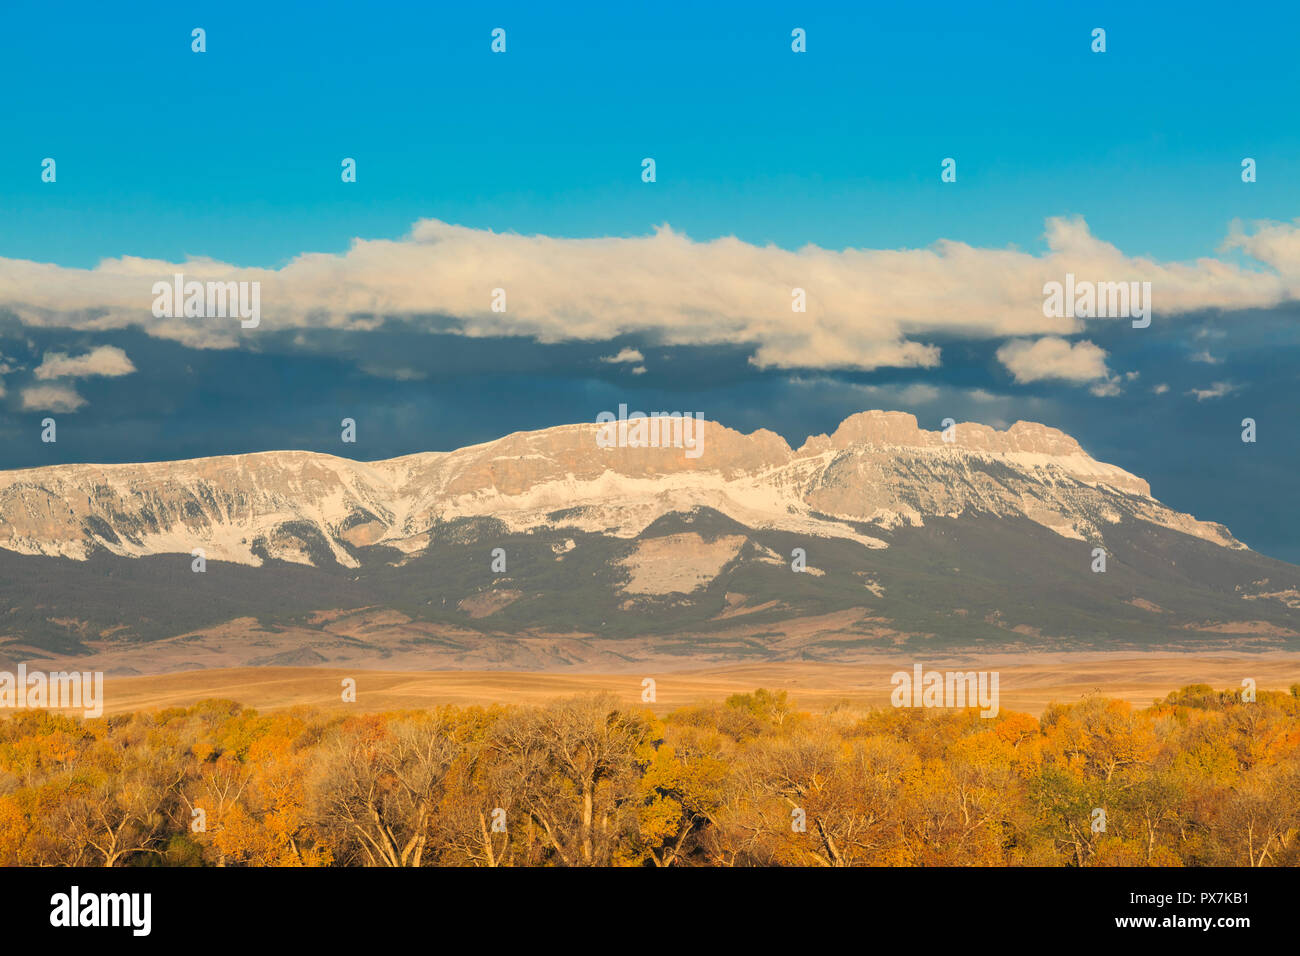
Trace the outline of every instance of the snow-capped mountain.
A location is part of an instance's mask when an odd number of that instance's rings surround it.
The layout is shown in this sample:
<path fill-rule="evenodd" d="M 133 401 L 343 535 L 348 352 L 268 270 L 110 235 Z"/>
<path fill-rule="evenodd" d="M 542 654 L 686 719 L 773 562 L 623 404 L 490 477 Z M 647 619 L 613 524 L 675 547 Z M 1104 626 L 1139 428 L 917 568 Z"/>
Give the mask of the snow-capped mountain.
<path fill-rule="evenodd" d="M 353 548 L 383 544 L 411 554 L 427 548 L 436 525 L 462 517 L 494 517 L 516 533 L 552 526 L 559 511 L 568 527 L 631 539 L 665 514 L 707 506 L 747 527 L 851 540 L 873 549 L 888 546 L 872 529 L 924 525 L 927 519 L 975 514 L 1025 518 L 1068 538 L 1103 542 L 1108 527 L 1135 518 L 1233 548 L 1244 547 L 1224 528 L 1166 508 L 1151 496 L 1147 482 L 1115 466 L 1095 461 L 1068 435 L 1047 426 L 1019 421 L 1004 432 L 973 423 L 957 424 L 948 434 L 922 430 L 910 413 L 870 411 L 847 418 L 832 435 L 813 436 L 796 450 L 768 430 L 747 435 L 706 422 L 700 456 L 690 458 L 678 447 L 599 447 L 600 424 L 570 425 L 523 433 L 446 453 L 426 453 L 368 463 L 317 453 L 285 451 L 144 464 L 65 465 L 0 473 L 0 549 L 84 560 L 97 550 L 128 557 L 204 550 L 209 559 L 257 565 L 267 558 L 310 564 L 314 558 L 303 545 L 304 528 L 328 545 L 335 563 L 357 567 Z"/>
<path fill-rule="evenodd" d="M 110 671 L 333 662 L 389 667 L 625 667 L 644 660 L 846 659 L 846 655 L 888 648 L 1115 648 L 1188 647 L 1252 650 L 1300 646 L 1300 568 L 1252 552 L 1222 527 L 1161 505 L 1141 478 L 1091 457 L 1068 434 L 1022 421 L 1003 431 L 965 422 L 942 432 L 921 430 L 912 415 L 872 410 L 794 448 L 768 430 L 744 434 L 707 422 L 693 447 L 636 447 L 634 425 L 625 436 L 593 422 L 521 433 L 459 450 L 373 462 L 295 451 L 128 465 L 67 465 L 0 473 L 0 658 L 98 654 Z"/>

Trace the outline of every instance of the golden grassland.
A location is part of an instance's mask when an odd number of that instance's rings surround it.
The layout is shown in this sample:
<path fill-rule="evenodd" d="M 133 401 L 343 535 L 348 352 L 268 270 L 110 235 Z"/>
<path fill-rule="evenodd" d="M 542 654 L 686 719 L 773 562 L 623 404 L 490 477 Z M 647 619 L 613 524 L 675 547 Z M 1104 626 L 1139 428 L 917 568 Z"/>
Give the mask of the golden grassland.
<path fill-rule="evenodd" d="M 105 713 L 119 713 L 187 705 L 209 698 L 226 698 L 263 711 L 299 706 L 342 707 L 367 712 L 446 705 L 537 704 L 560 696 L 599 692 L 611 694 L 623 704 L 647 707 L 660 714 L 681 706 L 719 700 L 760 686 L 784 688 L 801 709 L 817 712 L 842 703 L 864 706 L 888 706 L 893 672 L 911 669 L 916 659 L 884 655 L 877 661 L 848 665 L 808 662 L 773 662 L 678 670 L 649 667 L 623 673 L 491 671 L 396 671 L 302 667 L 233 668 L 187 671 L 157 675 L 106 678 Z M 1002 708 L 1038 715 L 1052 702 L 1067 702 L 1096 693 L 1144 707 L 1178 688 L 1197 683 L 1239 688 L 1247 677 L 1260 689 L 1284 690 L 1300 679 L 1300 656 L 1290 654 L 1042 653 L 971 658 L 926 658 L 920 661 L 930 670 L 998 670 Z M 357 684 L 357 702 L 345 705 L 341 702 L 341 682 L 350 676 Z M 648 676 L 656 681 L 655 702 L 642 702 L 642 680 Z"/>

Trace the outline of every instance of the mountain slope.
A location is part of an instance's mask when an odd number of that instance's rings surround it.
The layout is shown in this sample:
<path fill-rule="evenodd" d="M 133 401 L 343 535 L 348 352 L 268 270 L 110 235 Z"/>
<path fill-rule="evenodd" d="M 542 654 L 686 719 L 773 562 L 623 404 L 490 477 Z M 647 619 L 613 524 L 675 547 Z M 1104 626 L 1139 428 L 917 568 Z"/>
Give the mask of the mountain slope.
<path fill-rule="evenodd" d="M 67 465 L 0 473 L 0 549 L 83 559 L 97 551 L 133 557 L 204 549 L 209 558 L 258 565 L 267 557 L 312 565 L 322 544 L 333 562 L 355 568 L 354 548 L 382 544 L 410 553 L 425 548 L 438 521 L 494 516 L 517 532 L 551 525 L 554 512 L 563 510 L 570 527 L 632 538 L 663 514 L 706 505 L 745 525 L 855 540 L 869 547 L 885 547 L 883 540 L 862 527 L 922 526 L 928 518 L 978 513 L 1029 519 L 1074 540 L 1100 539 L 1107 526 L 1138 518 L 1230 547 L 1242 547 L 1224 528 L 1174 512 L 1150 497 L 1147 483 L 1121 469 L 1093 460 L 1067 434 L 1021 421 L 1003 433 L 977 424 L 957 425 L 953 442 L 918 428 L 913 415 L 867 411 L 846 420 L 833 435 L 812 437 L 796 452 L 769 431 L 745 435 L 708 422 L 703 455 L 692 460 L 677 448 L 599 448 L 596 425 L 573 425 L 520 434 L 448 453 L 427 453 L 368 464 L 309 452 L 277 452 L 136 465 Z"/>
<path fill-rule="evenodd" d="M 307 452 L 280 452 L 142 465 L 71 465 L 0 473 L 0 652 L 14 658 L 85 651 L 192 636 L 240 619 L 257 640 L 224 665 L 285 659 L 436 661 L 439 666 L 543 666 L 659 654 L 836 659 L 855 649 L 903 645 L 1126 648 L 1161 646 L 1278 647 L 1296 643 L 1300 569 L 1250 552 L 1224 528 L 1162 506 L 1140 478 L 1091 458 L 1067 434 L 1023 421 L 1002 432 L 976 424 L 957 424 L 951 443 L 903 413 L 864 412 L 794 450 L 770 431 L 744 435 L 707 422 L 698 459 L 677 448 L 600 448 L 597 424 L 561 426 L 448 452 L 367 463 Z M 208 557 L 205 574 L 190 571 L 195 548 Z M 1097 547 L 1106 551 L 1106 572 L 1092 571 Z M 796 548 L 806 554 L 807 571 L 792 568 Z"/>

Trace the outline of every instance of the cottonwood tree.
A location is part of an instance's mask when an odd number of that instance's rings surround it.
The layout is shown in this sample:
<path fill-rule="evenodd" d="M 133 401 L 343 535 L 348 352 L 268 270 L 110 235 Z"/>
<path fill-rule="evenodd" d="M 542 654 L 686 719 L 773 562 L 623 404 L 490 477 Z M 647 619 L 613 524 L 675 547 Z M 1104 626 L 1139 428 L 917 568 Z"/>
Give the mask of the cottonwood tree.
<path fill-rule="evenodd" d="M 1223 809 L 1222 838 L 1229 849 L 1233 864 L 1260 867 L 1276 862 L 1278 857 L 1288 852 L 1300 832 L 1300 762 L 1293 759 L 1281 765 L 1259 768 L 1234 786 Z"/>
<path fill-rule="evenodd" d="M 642 751 L 642 770 L 638 785 L 638 842 L 631 859 L 636 862 L 647 860 L 657 867 L 671 867 L 701 848 L 700 840 L 706 830 L 719 827 L 718 811 L 722 805 L 728 764 L 719 757 L 724 746 L 717 732 L 703 733 L 692 727 L 662 730 L 663 725 L 656 722 L 652 731 L 654 742 Z M 669 733 L 670 739 L 660 740 L 662 733 Z"/>
<path fill-rule="evenodd" d="M 787 738 L 761 738 L 761 746 L 753 746 L 745 776 L 757 798 L 738 822 L 742 828 L 760 830 L 773 861 L 831 866 L 846 866 L 864 862 L 890 842 L 891 816 L 900 775 L 916 760 L 903 743 L 881 740 L 840 743 L 824 724 L 804 729 Z M 792 828 L 792 811 L 802 811 L 806 828 L 803 832 Z"/>
<path fill-rule="evenodd" d="M 605 865 L 612 862 L 619 839 L 636 827 L 636 751 L 648 741 L 648 721 L 642 716 L 622 711 L 611 695 L 562 700 L 538 709 L 515 712 L 502 720 L 492 744 L 500 765 L 506 768 L 523 810 L 542 832 L 557 862 L 567 866 Z"/>
<path fill-rule="evenodd" d="M 70 841 L 87 849 L 90 861 L 107 868 L 125 864 L 140 853 L 162 853 L 168 833 L 174 831 L 181 804 L 180 791 L 188 769 L 181 749 L 173 741 L 163 742 L 153 739 L 129 740 L 119 737 L 100 741 L 88 756 L 93 769 L 88 775 L 68 778 L 60 798 L 51 809 L 55 827 L 69 835 Z"/>
<path fill-rule="evenodd" d="M 426 717 L 398 719 L 387 725 L 376 719 L 361 720 L 342 730 L 326 743 L 310 787 L 315 815 L 322 828 L 335 834 L 338 844 L 337 858 L 357 857 L 367 865 L 395 867 L 420 866 L 428 847 L 435 810 L 442 798 L 443 784 L 458 748 L 450 733 L 450 721 L 445 715 L 435 714 Z"/>

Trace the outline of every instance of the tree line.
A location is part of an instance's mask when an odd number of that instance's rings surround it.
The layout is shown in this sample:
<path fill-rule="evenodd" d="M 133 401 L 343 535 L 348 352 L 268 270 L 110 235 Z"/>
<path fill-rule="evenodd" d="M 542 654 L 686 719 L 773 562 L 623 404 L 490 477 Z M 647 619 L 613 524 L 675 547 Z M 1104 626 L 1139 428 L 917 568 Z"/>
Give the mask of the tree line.
<path fill-rule="evenodd" d="M 45 711 L 20 712 L 0 722 L 0 865 L 455 866 L 1243 865 L 1300 865 L 1300 685 L 1247 700 L 1195 684 L 1141 709 L 1099 695 L 1049 707 L 1039 718 L 1010 711 L 988 720 L 971 710 L 834 707 L 817 715 L 797 711 L 785 692 L 761 690 L 659 716 L 603 696 L 576 697 L 538 706 L 456 708 L 355 715 L 303 708 L 263 714 L 223 699 L 155 712 L 82 719 Z"/>

